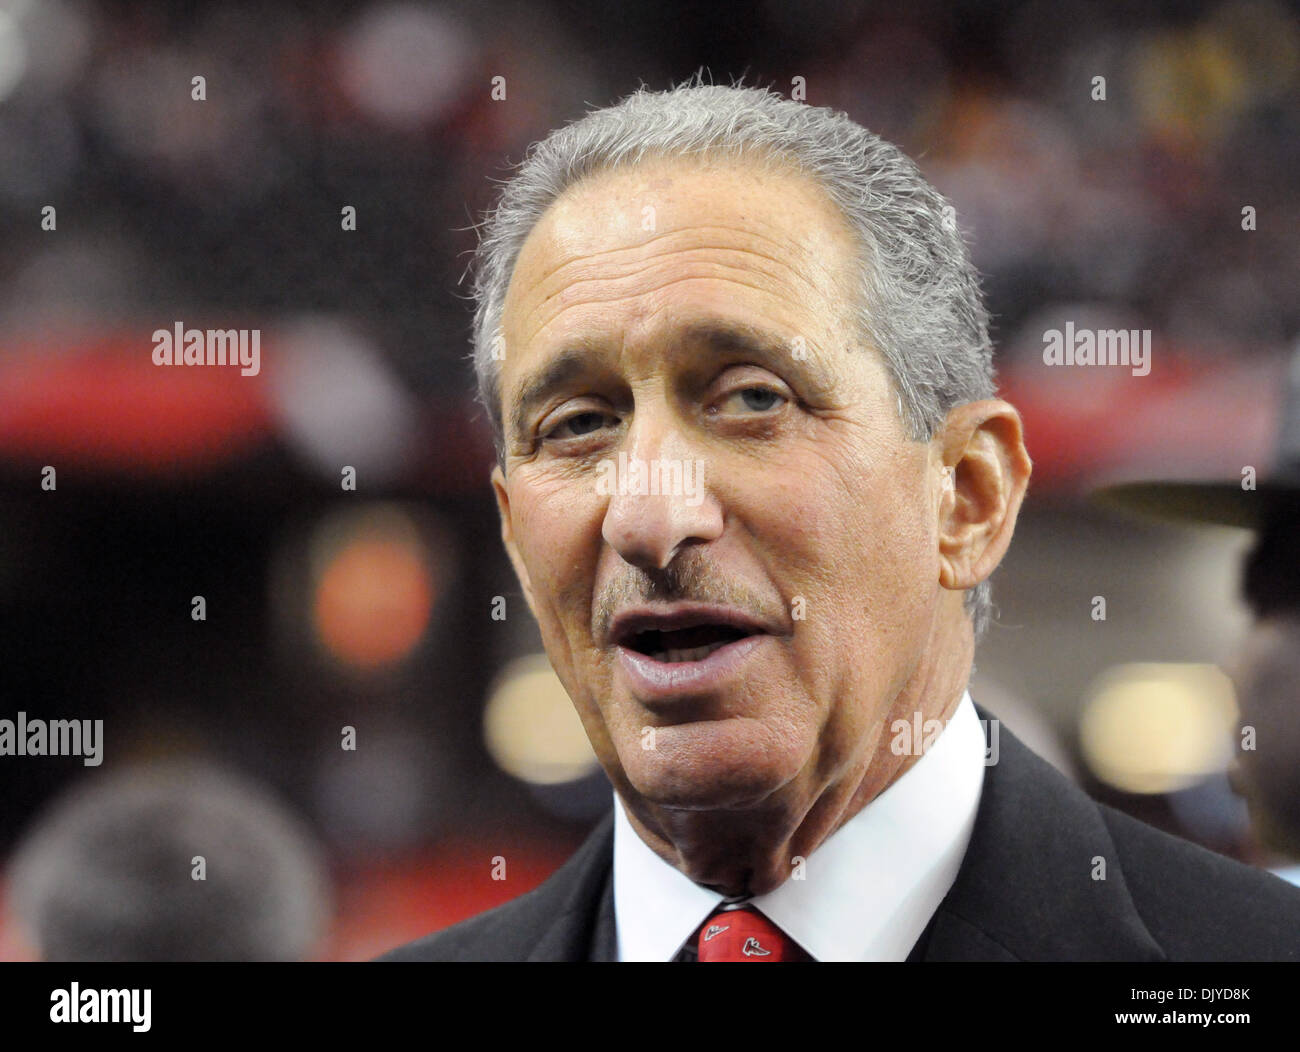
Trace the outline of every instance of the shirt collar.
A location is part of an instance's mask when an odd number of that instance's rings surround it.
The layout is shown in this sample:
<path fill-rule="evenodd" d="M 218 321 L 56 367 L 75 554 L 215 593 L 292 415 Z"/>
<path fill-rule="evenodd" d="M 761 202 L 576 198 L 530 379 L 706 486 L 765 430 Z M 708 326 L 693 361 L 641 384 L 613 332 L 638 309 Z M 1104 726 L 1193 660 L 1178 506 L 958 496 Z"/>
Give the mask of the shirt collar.
<path fill-rule="evenodd" d="M 802 870 L 775 890 L 750 901 L 819 961 L 904 960 L 954 881 L 970 839 L 983 782 L 985 737 L 969 693 L 964 694 L 948 724 L 914 765 L 831 836 L 804 862 Z M 620 961 L 669 961 L 724 897 L 696 883 L 654 853 L 634 831 L 615 793 L 614 882 L 615 909 Z"/>

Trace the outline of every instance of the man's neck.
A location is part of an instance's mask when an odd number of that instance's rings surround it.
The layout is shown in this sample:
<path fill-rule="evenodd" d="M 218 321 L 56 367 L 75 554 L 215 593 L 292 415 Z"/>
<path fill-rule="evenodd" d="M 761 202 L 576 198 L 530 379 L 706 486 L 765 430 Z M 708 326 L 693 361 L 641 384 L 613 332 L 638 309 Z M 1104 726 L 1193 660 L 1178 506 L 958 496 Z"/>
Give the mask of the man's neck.
<path fill-rule="evenodd" d="M 631 827 L 653 851 L 692 880 L 726 895 L 760 895 L 772 891 L 788 879 L 800 858 L 808 858 L 820 845 L 921 759 L 921 743 L 899 750 L 892 729 L 900 720 L 927 730 L 927 736 L 948 723 L 964 695 L 971 665 L 967 660 L 964 673 L 930 679 L 933 689 L 901 692 L 879 723 L 875 742 L 857 769 L 821 787 L 809 804 L 775 793 L 763 807 L 717 811 L 670 809 L 651 804 L 632 794 L 622 793 Z"/>

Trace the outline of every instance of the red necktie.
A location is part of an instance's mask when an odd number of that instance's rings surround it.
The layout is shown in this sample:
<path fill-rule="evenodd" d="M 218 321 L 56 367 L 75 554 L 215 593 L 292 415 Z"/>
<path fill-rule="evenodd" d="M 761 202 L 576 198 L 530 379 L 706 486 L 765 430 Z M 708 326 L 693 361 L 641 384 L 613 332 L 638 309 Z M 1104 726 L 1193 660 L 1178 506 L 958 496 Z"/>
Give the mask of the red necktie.
<path fill-rule="evenodd" d="M 756 962 L 811 961 L 810 956 L 769 919 L 752 907 L 737 909 L 719 910 L 707 919 L 699 931 L 697 942 L 698 962 Z"/>

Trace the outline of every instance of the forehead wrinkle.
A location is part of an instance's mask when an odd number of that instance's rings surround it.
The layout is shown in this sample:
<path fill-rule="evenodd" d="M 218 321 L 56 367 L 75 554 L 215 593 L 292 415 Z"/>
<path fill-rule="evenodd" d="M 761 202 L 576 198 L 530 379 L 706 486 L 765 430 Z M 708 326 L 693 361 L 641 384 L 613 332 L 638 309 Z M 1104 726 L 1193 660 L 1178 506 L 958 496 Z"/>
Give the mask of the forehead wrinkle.
<path fill-rule="evenodd" d="M 834 217 L 833 225 L 820 224 L 821 230 L 847 235 L 849 273 L 838 273 L 823 258 L 826 253 L 783 230 L 777 231 L 782 237 L 772 237 L 751 223 L 743 226 L 721 223 L 692 225 L 653 235 L 632 245 L 623 245 L 563 259 L 545 269 L 541 275 L 530 283 L 533 290 L 541 290 L 557 281 L 563 282 L 562 272 L 573 266 L 618 266 L 618 257 L 633 254 L 652 256 L 662 241 L 705 231 L 719 231 L 770 244 L 771 252 L 752 245 L 708 243 L 674 251 L 714 251 L 737 252 L 776 263 L 780 273 L 761 271 L 774 279 L 797 287 L 801 284 L 829 288 L 833 297 L 853 297 L 851 274 L 857 263 L 855 240 L 832 203 L 827 205 Z M 546 294 L 540 303 L 530 307 L 522 320 L 526 321 L 551 299 L 569 289 L 591 281 L 616 280 L 636 273 L 636 260 L 623 265 L 613 279 L 604 277 L 583 278 L 560 284 L 556 291 Z M 822 282 L 804 276 L 800 268 L 810 265 L 821 272 Z M 797 267 L 786 261 L 794 248 L 799 256 Z M 785 273 L 794 273 L 794 283 L 785 280 Z M 547 235 L 555 239 L 556 231 L 553 224 Z"/>
<path fill-rule="evenodd" d="M 804 293 L 810 288 L 822 293 L 835 305 L 847 302 L 848 293 L 837 285 L 829 271 L 825 275 L 832 283 L 831 289 L 822 289 L 780 258 L 733 247 L 699 246 L 702 251 L 741 254 L 748 258 L 744 265 L 713 259 L 691 259 L 686 263 L 672 257 L 662 256 L 634 269 L 628 268 L 615 277 L 601 276 L 579 278 L 560 286 L 529 307 L 518 324 L 526 332 L 538 313 L 546 310 L 557 298 L 574 289 L 594 284 L 623 285 L 654 274 L 656 269 L 689 267 L 710 269 L 707 273 L 696 272 L 666 281 L 660 280 L 651 287 L 624 294 L 617 288 L 612 289 L 610 295 L 586 298 L 577 303 L 564 305 L 543 322 L 536 324 L 534 336 L 541 333 L 568 307 L 613 302 L 635 296 L 652 294 L 681 281 L 709 279 L 733 282 L 801 306 L 806 304 Z M 566 261 L 555 268 L 553 276 L 566 267 L 583 264 L 593 266 L 600 265 L 590 257 Z M 754 258 L 766 261 L 772 266 L 754 266 Z M 768 282 L 754 281 L 756 277 L 768 278 Z"/>
<path fill-rule="evenodd" d="M 634 253 L 644 254 L 651 261 L 664 240 L 708 232 L 721 232 L 767 243 L 772 246 L 771 251 L 763 251 L 760 247 L 722 242 L 706 242 L 668 251 L 722 251 L 742 253 L 777 263 L 785 270 L 794 270 L 793 266 L 787 262 L 792 248 L 799 252 L 799 266 L 808 263 L 820 270 L 826 281 L 835 286 L 838 277 L 813 247 L 787 237 L 772 237 L 749 226 L 734 226 L 726 224 L 711 224 L 704 226 L 693 226 L 657 234 L 634 245 L 624 245 L 563 259 L 548 269 L 533 283 L 534 287 L 544 286 L 560 276 L 561 272 L 570 267 L 585 264 L 594 265 L 609 258 Z M 624 266 L 626 271 L 633 270 L 637 261 L 633 260 Z"/>
<path fill-rule="evenodd" d="M 719 232 L 770 243 L 777 255 L 735 245 L 719 244 L 695 246 L 702 247 L 730 248 L 737 251 L 752 251 L 757 255 L 775 259 L 784 257 L 792 247 L 799 249 L 802 255 L 816 262 L 820 262 L 815 252 L 808 246 L 787 236 L 771 236 L 753 225 L 734 225 L 720 222 L 709 224 L 692 224 L 654 234 L 634 244 L 620 246 L 574 257 L 561 262 L 544 276 L 543 280 L 569 264 L 610 254 L 641 252 L 659 248 L 659 243 L 669 239 L 697 234 Z M 777 232 L 786 235 L 786 231 Z"/>
<path fill-rule="evenodd" d="M 690 267 L 705 266 L 709 268 L 707 272 L 680 273 L 676 276 L 656 282 L 651 287 L 624 292 L 612 289 L 609 295 L 587 297 L 578 302 L 559 304 L 557 310 L 535 327 L 534 338 L 538 337 L 567 310 L 579 309 L 599 304 L 605 305 L 659 293 L 682 283 L 696 281 L 722 281 L 781 299 L 796 307 L 802 307 L 807 303 L 794 289 L 778 288 L 756 281 L 753 268 L 732 266 L 716 262 L 695 261 Z M 554 294 L 530 310 L 528 321 L 532 321 L 532 315 L 554 303 L 559 294 Z"/>
<path fill-rule="evenodd" d="M 611 263 L 606 258 L 622 254 L 628 249 L 615 249 L 565 260 L 537 282 L 534 287 L 559 284 L 557 290 L 546 295 L 548 299 L 567 289 L 595 281 L 616 281 L 635 276 L 657 266 L 672 262 L 675 258 L 702 252 L 731 254 L 776 264 L 771 271 L 758 265 L 752 268 L 775 278 L 779 272 L 794 269 L 778 255 L 749 248 L 717 243 L 695 245 L 630 261 L 620 265 L 616 260 Z M 564 280 L 563 273 L 573 267 L 592 268 L 610 266 L 617 268 L 614 274 L 599 274 Z M 706 262 L 722 262 L 710 260 Z"/>

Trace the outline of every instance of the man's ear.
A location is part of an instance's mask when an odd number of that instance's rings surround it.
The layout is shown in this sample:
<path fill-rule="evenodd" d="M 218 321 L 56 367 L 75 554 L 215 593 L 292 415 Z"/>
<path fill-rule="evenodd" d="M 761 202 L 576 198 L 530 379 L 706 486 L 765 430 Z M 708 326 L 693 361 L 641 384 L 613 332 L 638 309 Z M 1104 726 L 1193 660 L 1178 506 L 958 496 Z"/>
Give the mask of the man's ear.
<path fill-rule="evenodd" d="M 503 543 L 521 586 L 530 610 L 536 619 L 536 610 L 530 578 L 514 538 L 510 509 L 509 497 L 502 468 L 498 463 L 492 470 L 491 481 L 497 501 L 501 524 L 501 535 Z"/>
<path fill-rule="evenodd" d="M 940 584 L 947 589 L 965 591 L 989 577 L 1007 551 L 1033 466 L 1024 447 L 1022 421 L 1015 407 L 997 398 L 959 405 L 950 411 L 936 440 L 945 477 L 940 500 L 939 536 Z"/>

